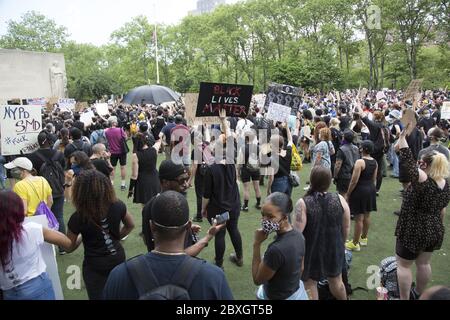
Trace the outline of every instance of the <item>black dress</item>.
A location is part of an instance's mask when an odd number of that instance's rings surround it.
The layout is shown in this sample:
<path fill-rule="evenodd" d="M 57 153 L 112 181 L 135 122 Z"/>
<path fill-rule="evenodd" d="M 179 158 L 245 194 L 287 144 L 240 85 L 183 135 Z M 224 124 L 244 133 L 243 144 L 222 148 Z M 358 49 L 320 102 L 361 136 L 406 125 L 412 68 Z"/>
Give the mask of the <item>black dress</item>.
<path fill-rule="evenodd" d="M 156 167 L 157 159 L 157 154 L 156 150 L 152 147 L 137 152 L 138 162 L 139 167 L 138 172 L 138 177 L 136 183 L 134 197 L 133 203 L 137 203 L 146 204 L 153 196 L 157 195 L 160 191 L 160 183 Z"/>
<path fill-rule="evenodd" d="M 373 179 L 375 171 L 377 168 L 377 164 L 376 160 L 363 159 L 365 163 L 365 169 L 361 171 L 359 179 L 355 188 L 350 196 L 349 202 L 350 210 L 353 215 L 368 213 L 373 211 L 377 211 L 376 202 L 376 188 Z"/>
<path fill-rule="evenodd" d="M 342 273 L 345 257 L 345 249 L 342 231 L 342 225 L 344 210 L 342 206 L 338 195 L 329 193 L 324 194 L 316 193 L 315 194 L 304 197 L 307 213 L 307 222 L 303 234 L 305 238 L 306 247 L 305 251 L 304 270 L 302 276 L 303 281 L 310 279 L 317 281 L 327 277 L 335 277 Z"/>

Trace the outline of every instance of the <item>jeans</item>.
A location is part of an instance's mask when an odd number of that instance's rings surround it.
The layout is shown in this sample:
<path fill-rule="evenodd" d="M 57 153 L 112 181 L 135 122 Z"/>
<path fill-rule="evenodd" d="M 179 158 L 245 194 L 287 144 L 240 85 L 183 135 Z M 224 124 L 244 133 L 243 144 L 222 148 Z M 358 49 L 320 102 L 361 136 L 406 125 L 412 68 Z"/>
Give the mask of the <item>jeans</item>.
<path fill-rule="evenodd" d="M 292 191 L 292 186 L 289 181 L 289 177 L 285 176 L 277 178 L 276 177 L 273 181 L 271 188 L 271 193 L 277 192 L 281 192 L 287 194 L 290 198 Z"/>
<path fill-rule="evenodd" d="M 309 300 L 308 296 L 304 287 L 303 281 L 300 280 L 299 285 L 299 289 L 289 297 L 284 300 Z M 260 300 L 268 300 L 264 290 L 264 286 L 262 285 L 258 287 L 257 292 L 257 299 Z"/>
<path fill-rule="evenodd" d="M 55 294 L 53 288 L 52 283 L 47 273 L 45 272 L 40 275 L 14 288 L 7 290 L 3 292 L 3 296 L 5 300 L 55 300 Z"/>
<path fill-rule="evenodd" d="M 395 151 L 394 145 L 393 143 L 390 150 L 391 154 L 391 160 L 393 167 L 393 171 L 392 175 L 396 177 L 399 177 L 399 160 L 398 156 Z"/>

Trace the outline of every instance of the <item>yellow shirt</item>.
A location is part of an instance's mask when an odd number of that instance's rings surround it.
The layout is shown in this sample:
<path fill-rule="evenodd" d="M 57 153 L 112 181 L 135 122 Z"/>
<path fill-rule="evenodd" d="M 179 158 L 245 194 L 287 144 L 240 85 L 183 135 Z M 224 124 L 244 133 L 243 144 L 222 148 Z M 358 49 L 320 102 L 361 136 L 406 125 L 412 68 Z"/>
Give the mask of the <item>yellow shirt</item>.
<path fill-rule="evenodd" d="M 31 177 L 20 181 L 15 184 L 13 191 L 22 199 L 26 201 L 28 206 L 26 216 L 33 216 L 40 202 L 43 201 L 47 204 L 48 197 L 52 195 L 52 190 L 49 184 L 45 178 L 41 177 Z"/>

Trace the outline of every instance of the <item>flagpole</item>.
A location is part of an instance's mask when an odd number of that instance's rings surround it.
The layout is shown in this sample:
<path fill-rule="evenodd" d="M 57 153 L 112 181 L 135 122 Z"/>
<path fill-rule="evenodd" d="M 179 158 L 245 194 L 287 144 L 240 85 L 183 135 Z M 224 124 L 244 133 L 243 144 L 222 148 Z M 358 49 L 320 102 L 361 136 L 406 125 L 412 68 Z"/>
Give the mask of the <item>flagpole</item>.
<path fill-rule="evenodd" d="M 158 48 L 157 31 L 157 25 L 155 20 L 155 28 L 154 32 L 155 38 L 155 52 L 156 66 L 157 80 L 157 84 L 161 83 L 160 82 L 159 73 L 159 65 Z"/>

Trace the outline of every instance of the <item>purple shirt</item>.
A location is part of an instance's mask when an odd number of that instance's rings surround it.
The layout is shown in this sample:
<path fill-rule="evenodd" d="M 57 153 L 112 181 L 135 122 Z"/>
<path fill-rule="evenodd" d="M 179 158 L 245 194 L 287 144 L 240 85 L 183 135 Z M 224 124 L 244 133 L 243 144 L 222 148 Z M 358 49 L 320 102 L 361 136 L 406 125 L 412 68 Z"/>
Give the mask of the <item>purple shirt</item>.
<path fill-rule="evenodd" d="M 110 150 L 110 153 L 114 155 L 118 155 L 123 154 L 122 145 L 122 141 L 125 137 L 125 133 L 122 128 L 110 128 L 105 131 L 106 140 L 107 138 Z"/>

